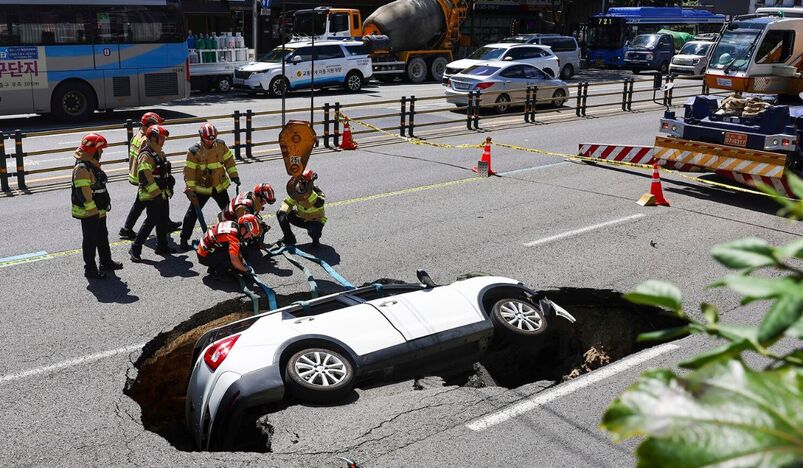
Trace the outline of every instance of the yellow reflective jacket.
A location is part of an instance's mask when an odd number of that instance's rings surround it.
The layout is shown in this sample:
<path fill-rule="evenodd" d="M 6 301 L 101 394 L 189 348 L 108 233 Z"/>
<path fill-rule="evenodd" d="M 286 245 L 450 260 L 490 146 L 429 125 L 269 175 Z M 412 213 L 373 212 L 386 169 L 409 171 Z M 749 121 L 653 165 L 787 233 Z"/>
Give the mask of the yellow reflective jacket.
<path fill-rule="evenodd" d="M 146 139 L 142 145 L 138 155 L 138 162 L 137 169 L 139 190 L 138 188 L 138 198 L 142 201 L 149 201 L 161 196 L 165 198 L 171 198 L 174 181 L 171 175 L 171 165 L 161 148 L 153 142 Z"/>
<path fill-rule="evenodd" d="M 222 140 L 218 139 L 210 149 L 202 144 L 195 144 L 188 151 L 184 169 L 184 178 L 187 187 L 199 194 L 210 195 L 214 191 L 223 192 L 231 185 L 230 178 L 239 177 L 233 153 Z"/>
<path fill-rule="evenodd" d="M 325 215 L 325 195 L 318 187 L 314 187 L 308 196 L 302 201 L 297 201 L 289 196 L 284 199 L 281 206 L 280 211 L 288 213 L 292 210 L 295 210 L 298 216 L 302 219 L 309 221 L 319 221 L 325 225 L 327 219 Z"/>
<path fill-rule="evenodd" d="M 129 147 L 129 182 L 133 185 L 138 185 L 139 181 L 137 171 L 137 162 L 140 149 L 145 138 L 144 133 L 145 128 L 141 128 L 131 139 Z"/>
<path fill-rule="evenodd" d="M 72 216 L 77 219 L 83 219 L 95 216 L 105 217 L 110 205 L 110 201 L 106 187 L 106 175 L 100 168 L 99 162 L 95 159 L 94 155 L 76 150 L 75 155 L 76 162 L 72 175 L 71 200 L 72 204 L 71 209 Z"/>

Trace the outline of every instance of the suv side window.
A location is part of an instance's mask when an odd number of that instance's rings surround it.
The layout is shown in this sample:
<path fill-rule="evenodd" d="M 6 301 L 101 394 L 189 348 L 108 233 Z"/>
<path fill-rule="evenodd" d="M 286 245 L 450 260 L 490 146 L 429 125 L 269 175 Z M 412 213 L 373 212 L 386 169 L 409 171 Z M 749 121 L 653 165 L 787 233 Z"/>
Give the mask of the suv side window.
<path fill-rule="evenodd" d="M 367 55 L 368 53 L 368 49 L 365 45 L 361 44 L 359 45 L 351 45 L 345 46 L 348 56 Z"/>
<path fill-rule="evenodd" d="M 662 36 L 659 42 L 659 46 L 662 47 L 668 47 L 673 46 L 672 41 L 669 37 L 665 36 Z"/>
<path fill-rule="evenodd" d="M 544 57 L 548 55 L 546 51 L 540 48 L 534 47 L 523 48 L 513 49 L 510 53 L 512 57 L 513 52 L 516 51 L 516 55 L 513 60 L 529 59 L 536 58 Z"/>
<path fill-rule="evenodd" d="M 330 45 L 324 46 L 317 47 L 317 54 L 316 60 L 324 60 L 342 58 L 344 57 L 344 53 L 339 45 Z"/>
<path fill-rule="evenodd" d="M 295 52 L 294 57 L 296 56 L 301 57 L 302 62 L 310 61 L 312 60 L 313 48 L 311 47 L 303 47 L 301 48 L 300 48 Z"/>
<path fill-rule="evenodd" d="M 577 45 L 575 40 L 571 38 L 562 38 L 557 41 L 558 43 L 558 50 L 564 52 L 572 52 L 577 49 Z M 552 50 L 555 51 L 555 48 Z"/>

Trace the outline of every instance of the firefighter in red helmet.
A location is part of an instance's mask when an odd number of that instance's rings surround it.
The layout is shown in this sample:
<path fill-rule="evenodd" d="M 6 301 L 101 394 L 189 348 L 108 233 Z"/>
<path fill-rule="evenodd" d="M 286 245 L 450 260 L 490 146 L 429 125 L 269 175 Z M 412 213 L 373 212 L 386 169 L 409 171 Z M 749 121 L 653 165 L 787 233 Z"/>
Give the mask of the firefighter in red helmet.
<path fill-rule="evenodd" d="M 277 218 L 283 233 L 283 240 L 285 244 L 293 245 L 297 242 L 290 225 L 306 229 L 312 241 L 312 247 L 320 247 L 320 238 L 327 219 L 325 215 L 325 193 L 314 184 L 318 174 L 309 169 L 304 171 L 297 185 L 303 185 L 303 187 L 297 187 L 297 192 L 307 194 L 299 199 L 288 196 L 283 200 L 281 207 L 277 214 Z"/>

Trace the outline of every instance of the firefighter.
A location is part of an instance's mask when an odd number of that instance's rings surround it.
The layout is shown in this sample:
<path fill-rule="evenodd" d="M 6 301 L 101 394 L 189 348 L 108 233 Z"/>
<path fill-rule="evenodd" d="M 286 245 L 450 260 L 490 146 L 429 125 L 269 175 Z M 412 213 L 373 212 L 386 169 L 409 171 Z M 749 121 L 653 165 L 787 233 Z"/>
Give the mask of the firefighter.
<path fill-rule="evenodd" d="M 210 227 L 203 236 L 196 250 L 199 262 L 208 267 L 208 274 L 238 274 L 253 275 L 253 270 L 246 264 L 241 253 L 241 243 L 259 237 L 261 228 L 258 219 L 253 214 L 246 214 L 235 221 L 223 221 Z"/>
<path fill-rule="evenodd" d="M 135 186 L 139 185 L 137 170 L 137 161 L 140 148 L 145 136 L 145 132 L 150 125 L 161 125 L 163 121 L 162 117 L 158 114 L 154 112 L 147 112 L 141 116 L 139 131 L 132 138 L 129 145 L 129 183 Z M 125 221 L 124 226 L 119 230 L 119 238 L 132 240 L 136 237 L 136 233 L 133 229 L 135 225 L 145 208 L 145 203 L 140 201 L 137 193 L 133 204 Z M 171 231 L 175 230 L 181 227 L 181 222 L 170 221 L 169 225 Z"/>
<path fill-rule="evenodd" d="M 129 251 L 132 262 L 141 262 L 142 247 L 150 234 L 156 227 L 157 239 L 157 246 L 154 252 L 160 255 L 168 255 L 177 251 L 169 245 L 169 216 L 168 208 L 169 200 L 172 196 L 175 180 L 171 174 L 171 165 L 164 154 L 163 146 L 169 133 L 167 129 L 160 125 L 153 125 L 146 129 L 145 138 L 138 155 L 137 171 L 139 184 L 138 195 L 140 200 L 145 204 L 146 214 L 146 219 L 142 225 Z"/>
<path fill-rule="evenodd" d="M 196 197 L 201 210 L 210 197 L 214 199 L 221 210 L 225 209 L 230 201 L 227 189 L 233 181 L 239 188 L 240 181 L 238 172 L 232 151 L 228 148 L 224 141 L 217 138 L 218 133 L 213 124 L 205 123 L 199 128 L 200 143 L 194 145 L 189 149 L 184 169 L 184 177 L 186 185 L 185 192 L 191 200 Z M 188 242 L 197 219 L 194 203 L 192 201 L 184 217 L 180 238 L 180 248 L 185 251 L 192 250 Z"/>
<path fill-rule="evenodd" d="M 266 204 L 274 204 L 276 200 L 274 190 L 270 184 L 265 183 L 256 185 L 253 190 L 243 194 L 240 194 L 233 198 L 225 210 L 220 213 L 218 217 L 220 221 L 228 220 L 235 221 L 247 213 L 256 216 L 261 228 L 259 237 L 246 242 L 243 250 L 246 258 L 253 260 L 260 256 L 260 249 L 265 248 L 265 235 L 270 230 L 270 226 L 265 223 L 260 214 Z"/>
<path fill-rule="evenodd" d="M 107 176 L 101 169 L 100 161 L 104 147 L 108 146 L 107 140 L 101 135 L 93 133 L 84 136 L 75 153 L 75 164 L 72 176 L 71 198 L 72 206 L 72 216 L 81 221 L 82 235 L 82 250 L 84 262 L 85 277 L 92 279 L 101 279 L 106 277 L 105 271 L 123 269 L 122 263 L 112 261 L 106 222 L 106 214 L 111 208 L 110 197 L 106 188 Z M 99 269 L 95 261 L 96 251 L 99 257 Z"/>
<path fill-rule="evenodd" d="M 304 197 L 298 201 L 289 195 L 284 199 L 280 209 L 277 214 L 277 218 L 283 233 L 283 243 L 294 246 L 296 239 L 291 228 L 291 224 L 306 230 L 312 241 L 312 246 L 316 248 L 320 246 L 320 238 L 327 219 L 325 215 L 325 195 L 314 183 L 318 175 L 312 170 L 305 170 L 295 188 L 300 193 L 307 193 Z M 307 184 L 313 184 L 310 190 Z"/>

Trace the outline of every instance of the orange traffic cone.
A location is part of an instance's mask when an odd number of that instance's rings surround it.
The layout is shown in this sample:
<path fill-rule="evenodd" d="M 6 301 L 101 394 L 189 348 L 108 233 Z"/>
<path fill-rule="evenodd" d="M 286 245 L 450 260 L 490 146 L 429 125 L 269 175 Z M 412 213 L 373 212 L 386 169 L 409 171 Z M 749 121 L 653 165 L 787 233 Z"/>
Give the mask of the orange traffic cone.
<path fill-rule="evenodd" d="M 488 177 L 492 175 L 496 175 L 496 172 L 492 170 L 491 161 L 491 144 L 492 142 L 491 137 L 487 137 L 485 143 L 484 150 L 482 154 L 481 158 L 478 162 L 478 166 L 472 168 L 473 171 L 484 177 Z"/>
<path fill-rule="evenodd" d="M 341 144 L 338 148 L 341 150 L 356 150 L 358 147 L 357 143 L 353 140 L 348 117 L 344 117 L 343 140 Z"/>
<path fill-rule="evenodd" d="M 645 206 L 654 206 L 658 205 L 665 206 L 670 206 L 669 202 L 665 199 L 663 194 L 659 171 L 659 166 L 657 162 L 654 165 L 654 169 L 652 177 L 650 192 L 645 194 L 639 199 L 638 204 Z"/>

